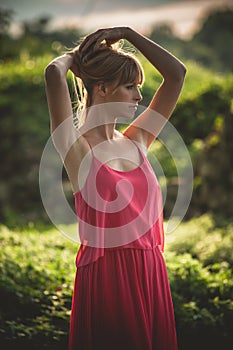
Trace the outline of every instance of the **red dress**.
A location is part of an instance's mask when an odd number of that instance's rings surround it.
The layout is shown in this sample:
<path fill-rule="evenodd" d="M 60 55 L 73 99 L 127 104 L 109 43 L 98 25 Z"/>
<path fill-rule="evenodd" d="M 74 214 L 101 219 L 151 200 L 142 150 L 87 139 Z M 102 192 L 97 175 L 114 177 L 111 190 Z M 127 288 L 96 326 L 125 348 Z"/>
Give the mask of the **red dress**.
<path fill-rule="evenodd" d="M 76 261 L 77 270 L 72 301 L 72 309 L 70 323 L 69 350 L 177 350 L 177 345 L 173 306 L 167 272 L 162 252 L 164 244 L 163 219 L 163 207 L 161 190 L 153 170 L 145 155 L 138 146 L 142 161 L 141 165 L 130 171 L 125 172 L 112 169 L 97 159 L 92 150 L 92 164 L 86 181 L 81 191 L 74 194 L 76 208 L 79 224 L 79 233 L 81 244 Z"/>

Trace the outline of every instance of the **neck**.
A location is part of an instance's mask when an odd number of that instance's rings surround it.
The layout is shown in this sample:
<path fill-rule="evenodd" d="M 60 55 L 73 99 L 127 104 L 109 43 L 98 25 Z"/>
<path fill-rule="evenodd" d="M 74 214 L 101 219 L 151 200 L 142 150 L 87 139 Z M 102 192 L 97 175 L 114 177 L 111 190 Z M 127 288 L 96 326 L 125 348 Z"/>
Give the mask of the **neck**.
<path fill-rule="evenodd" d="M 116 118 L 114 115 L 114 106 L 111 105 L 113 104 L 103 103 L 105 104 L 100 104 L 94 105 L 88 108 L 87 113 L 85 124 L 82 127 L 82 133 L 86 133 L 90 131 L 95 133 L 95 135 L 101 137 L 102 139 L 109 140 L 113 139 L 114 135 L 114 131 L 116 122 Z"/>

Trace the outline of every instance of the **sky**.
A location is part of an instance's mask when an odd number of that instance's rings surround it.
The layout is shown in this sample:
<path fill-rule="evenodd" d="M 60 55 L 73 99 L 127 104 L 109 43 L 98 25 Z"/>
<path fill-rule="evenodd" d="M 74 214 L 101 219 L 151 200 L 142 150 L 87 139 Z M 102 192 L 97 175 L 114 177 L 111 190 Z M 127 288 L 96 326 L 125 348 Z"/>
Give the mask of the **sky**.
<path fill-rule="evenodd" d="M 52 17 L 51 23 L 52 27 L 69 27 L 76 26 L 80 27 L 85 31 L 91 31 L 101 27 L 123 25 L 131 26 L 135 29 L 145 33 L 150 30 L 151 26 L 164 22 L 172 24 L 174 30 L 179 37 L 188 38 L 198 29 L 199 24 L 207 11 L 212 7 L 222 7 L 233 3 L 232 0 L 169 0 L 99 0 L 0 0 L 0 6 L 14 10 L 15 28 L 13 25 L 13 30 L 17 30 L 17 21 L 34 19 L 47 15 Z"/>

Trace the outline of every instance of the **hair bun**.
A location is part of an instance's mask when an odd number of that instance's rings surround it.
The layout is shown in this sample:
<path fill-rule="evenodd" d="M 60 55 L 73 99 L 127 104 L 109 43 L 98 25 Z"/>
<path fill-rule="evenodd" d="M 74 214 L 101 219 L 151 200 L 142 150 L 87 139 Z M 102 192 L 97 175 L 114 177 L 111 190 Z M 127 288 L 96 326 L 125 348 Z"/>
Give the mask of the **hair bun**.
<path fill-rule="evenodd" d="M 96 43 L 95 42 L 85 50 L 82 50 L 82 45 L 80 45 L 73 50 L 74 56 L 74 64 L 76 65 L 78 74 L 77 76 L 85 80 L 85 76 L 88 74 L 90 65 L 94 62 L 98 61 L 98 56 L 102 62 L 104 56 L 107 57 L 113 51 L 113 47 L 105 41 L 103 41 L 97 48 L 95 47 Z"/>

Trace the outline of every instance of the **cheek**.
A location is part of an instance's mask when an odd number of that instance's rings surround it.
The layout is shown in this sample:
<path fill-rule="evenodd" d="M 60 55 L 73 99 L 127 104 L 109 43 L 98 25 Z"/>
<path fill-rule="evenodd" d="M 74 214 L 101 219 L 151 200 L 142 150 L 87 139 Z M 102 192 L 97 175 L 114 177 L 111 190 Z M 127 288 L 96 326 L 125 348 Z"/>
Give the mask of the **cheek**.
<path fill-rule="evenodd" d="M 127 101 L 128 100 L 132 98 L 132 91 L 128 90 L 124 90 L 123 92 L 122 90 L 121 97 L 121 98 Z"/>
<path fill-rule="evenodd" d="M 126 92 L 122 92 L 117 94 L 113 97 L 115 99 L 113 100 L 120 102 L 127 101 L 129 98 L 129 94 L 125 93 Z"/>

